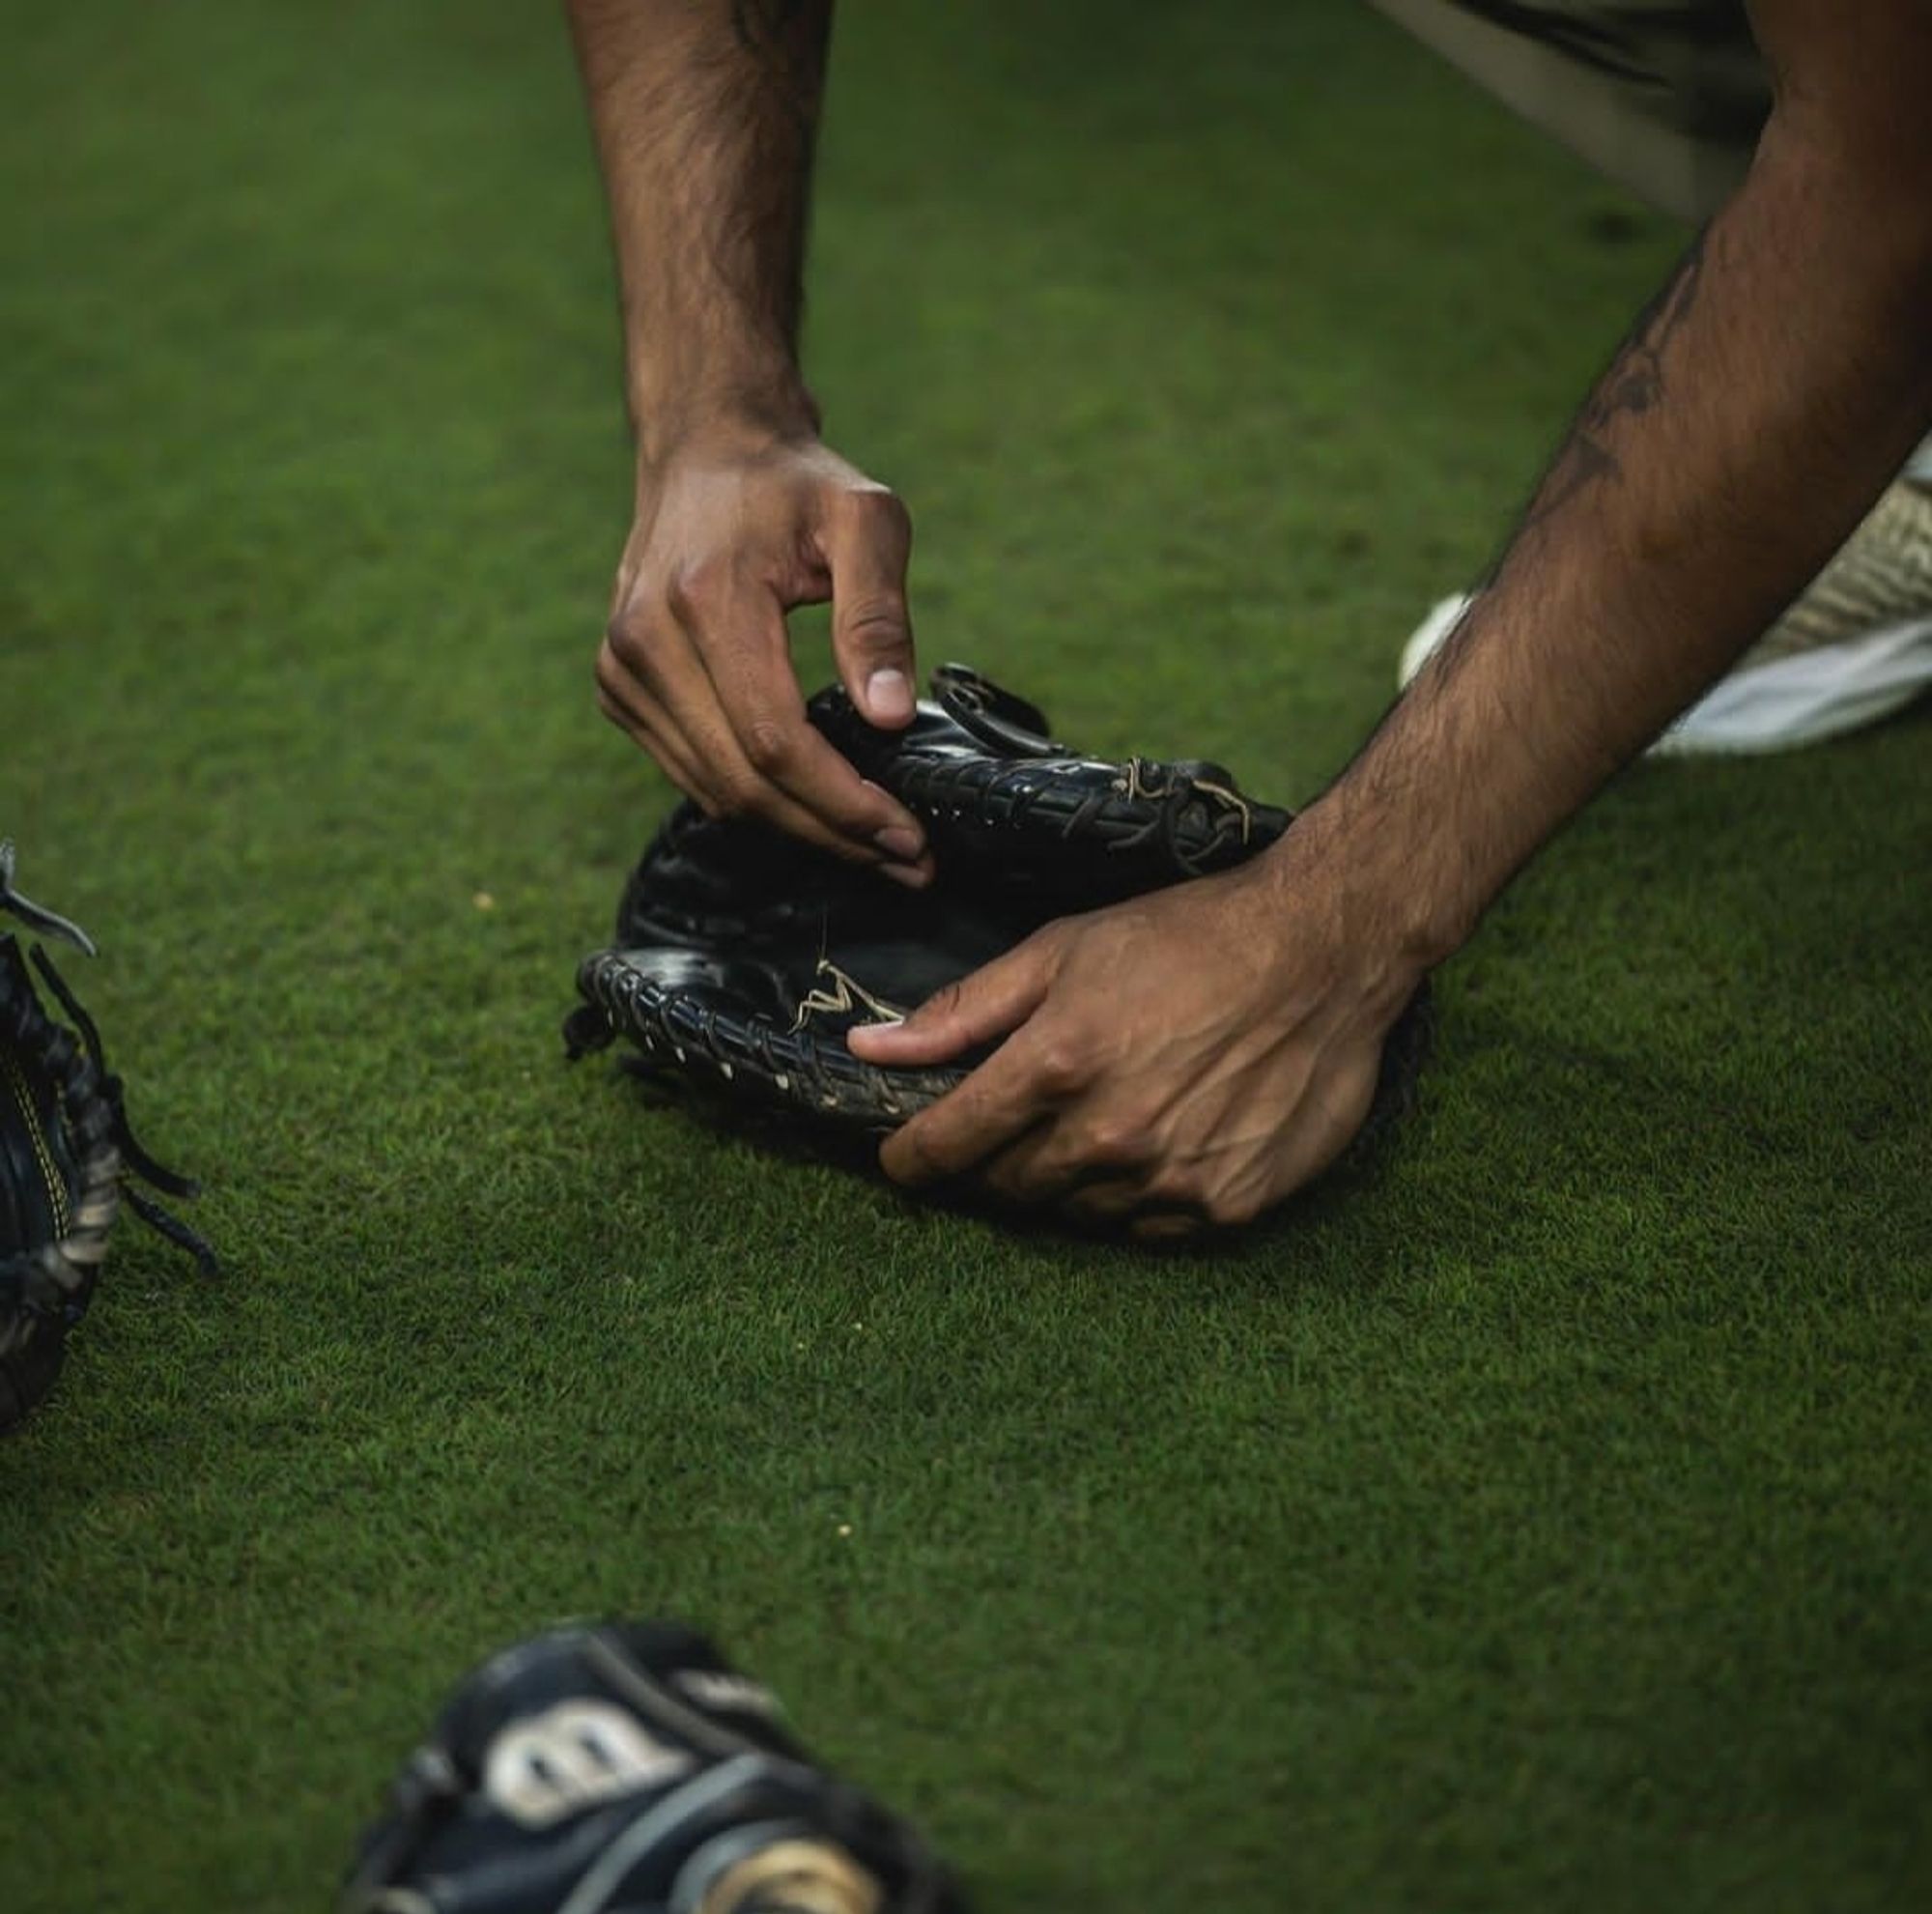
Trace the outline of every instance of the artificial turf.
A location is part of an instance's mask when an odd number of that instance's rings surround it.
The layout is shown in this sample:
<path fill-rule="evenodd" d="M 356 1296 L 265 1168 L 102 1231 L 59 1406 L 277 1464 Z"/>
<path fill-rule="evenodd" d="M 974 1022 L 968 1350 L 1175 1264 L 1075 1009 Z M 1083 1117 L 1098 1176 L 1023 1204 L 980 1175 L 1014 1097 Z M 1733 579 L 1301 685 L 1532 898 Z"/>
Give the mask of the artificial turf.
<path fill-rule="evenodd" d="M 24 887 L 87 923 L 106 955 L 81 971 L 151 1142 L 207 1176 L 199 1218 L 228 1257 L 214 1284 L 128 1230 L 51 1409 L 0 1451 L 0 1908 L 220 1913 L 321 1905 L 383 1778 L 468 1663 L 562 1614 L 668 1612 L 699 1620 L 789 1698 L 807 1735 L 923 1822 L 992 1910 L 1862 1909 L 1922 1907 L 1932 1871 L 1932 1460 L 1928 1460 L 1932 764 L 1925 713 L 1787 761 L 1636 768 L 1547 853 L 1441 979 L 1439 1046 L 1420 1115 L 1385 1151 L 1229 1251 L 1163 1258 L 1012 1237 L 703 1130 L 598 1064 L 563 1067 L 555 1023 L 669 787 L 594 713 L 588 667 L 629 501 L 609 260 L 562 22 L 541 6 L 6 6 L 0 81 L 0 828 L 20 840 Z M 1365 10 L 1343 4 L 848 9 L 824 133 L 808 357 L 835 443 L 909 499 L 923 646 L 1007 677 L 1092 748 L 1213 755 L 1274 797 L 1316 791 L 1379 712 L 1409 623 L 1484 563 L 1570 406 L 1685 236 L 1594 181 Z M 823 676 L 823 619 L 804 618 L 805 676 Z"/>

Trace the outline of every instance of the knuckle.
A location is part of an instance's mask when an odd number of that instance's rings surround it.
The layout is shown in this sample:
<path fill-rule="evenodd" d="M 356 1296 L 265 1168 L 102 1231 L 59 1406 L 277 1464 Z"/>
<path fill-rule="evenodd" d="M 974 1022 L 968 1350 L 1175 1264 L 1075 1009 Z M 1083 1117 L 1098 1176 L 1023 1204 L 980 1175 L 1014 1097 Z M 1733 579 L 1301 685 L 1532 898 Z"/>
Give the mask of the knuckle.
<path fill-rule="evenodd" d="M 1087 1061 L 1083 1047 L 1066 1036 L 1054 1036 L 1043 1041 L 1036 1060 L 1036 1071 L 1040 1083 L 1050 1094 L 1066 1095 L 1080 1087 L 1087 1073 Z"/>
<path fill-rule="evenodd" d="M 845 508 L 855 521 L 875 531 L 900 538 L 909 538 L 911 529 L 910 514 L 902 500 L 889 487 L 876 484 L 852 487 L 844 496 Z"/>
<path fill-rule="evenodd" d="M 790 727 L 769 716 L 757 716 L 748 721 L 741 738 L 746 757 L 753 768 L 769 777 L 783 773 L 795 763 L 797 753 L 797 744 Z"/>
<path fill-rule="evenodd" d="M 904 643 L 909 629 L 909 621 L 904 598 L 895 595 L 874 594 L 843 608 L 840 614 L 840 628 L 846 641 L 876 650 L 895 648 Z"/>
<path fill-rule="evenodd" d="M 1110 1113 L 1090 1120 L 1079 1132 L 1076 1145 L 1081 1159 L 1089 1163 L 1128 1167 L 1144 1161 L 1149 1154 L 1150 1142 L 1147 1128 L 1137 1113 Z"/>
<path fill-rule="evenodd" d="M 701 622 L 719 602 L 724 583 L 722 571 L 715 561 L 706 559 L 680 566 L 668 573 L 663 586 L 664 602 L 673 616 L 683 623 Z"/>
<path fill-rule="evenodd" d="M 640 654 L 649 647 L 643 621 L 635 608 L 628 606 L 614 614 L 607 623 L 604 639 L 599 654 L 600 666 L 606 658 L 622 659 Z"/>
<path fill-rule="evenodd" d="M 1044 971 L 1049 976 L 1056 973 L 1065 955 L 1069 927 L 1065 921 L 1049 924 L 1033 932 L 1017 945 L 1011 955 L 1014 960 Z"/>
<path fill-rule="evenodd" d="M 599 681 L 614 689 L 627 681 L 648 686 L 658 683 L 657 660 L 662 646 L 662 636 L 645 615 L 631 608 L 611 620 L 596 658 Z"/>

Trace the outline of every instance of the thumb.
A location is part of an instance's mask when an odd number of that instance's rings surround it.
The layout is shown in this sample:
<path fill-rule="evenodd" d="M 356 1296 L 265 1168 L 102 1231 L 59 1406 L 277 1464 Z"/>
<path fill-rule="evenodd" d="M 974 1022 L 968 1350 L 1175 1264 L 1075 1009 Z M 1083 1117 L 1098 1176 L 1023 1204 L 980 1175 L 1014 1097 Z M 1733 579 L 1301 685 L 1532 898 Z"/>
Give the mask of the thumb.
<path fill-rule="evenodd" d="M 838 494 L 821 535 L 833 586 L 832 643 L 840 678 L 860 714 L 876 727 L 897 728 L 911 722 L 917 678 L 905 583 L 911 545 L 911 521 L 899 498 L 884 488 L 867 488 Z"/>
<path fill-rule="evenodd" d="M 967 1049 L 1008 1034 L 1029 1018 L 1044 999 L 1051 977 L 1052 957 L 1040 940 L 1034 939 L 956 983 L 942 987 L 901 1022 L 860 1027 L 848 1033 L 847 1045 L 861 1060 L 886 1066 L 920 1067 L 942 1063 Z"/>

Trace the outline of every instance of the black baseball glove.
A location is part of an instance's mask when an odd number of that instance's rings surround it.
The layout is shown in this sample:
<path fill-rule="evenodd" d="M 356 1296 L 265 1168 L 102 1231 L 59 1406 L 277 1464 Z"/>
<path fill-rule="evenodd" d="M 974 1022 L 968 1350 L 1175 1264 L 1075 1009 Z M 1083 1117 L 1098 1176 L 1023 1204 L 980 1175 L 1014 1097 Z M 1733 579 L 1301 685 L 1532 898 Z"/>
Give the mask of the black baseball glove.
<path fill-rule="evenodd" d="M 192 1197 L 196 1186 L 153 1161 L 128 1129 L 122 1081 L 105 1068 L 98 1030 L 39 943 L 26 947 L 11 932 L 0 937 L 0 1435 L 11 1430 L 50 1392 L 65 1358 L 67 1336 L 89 1308 L 122 1200 L 213 1271 L 214 1259 L 207 1244 L 128 1182 L 132 1176 L 176 1197 Z M 78 927 L 24 898 L 14 887 L 15 852 L 11 841 L 0 841 L 0 909 L 33 931 L 94 955 L 94 944 Z M 61 1014 L 50 1014 L 40 992 L 43 986 Z"/>
<path fill-rule="evenodd" d="M 734 1113 L 760 1108 L 824 1139 L 885 1134 L 959 1084 L 980 1056 L 938 1068 L 886 1069 L 854 1058 L 843 1040 L 857 1025 L 899 1017 L 939 989 L 998 957 L 1050 921 L 1234 867 L 1277 841 L 1293 814 L 1246 797 L 1222 766 L 1199 761 L 1094 760 L 1052 740 L 1040 711 L 961 666 L 943 667 L 909 728 L 885 732 L 863 722 L 842 690 L 822 691 L 808 706 L 812 723 L 867 776 L 895 797 L 924 824 L 939 867 L 933 885 L 912 892 L 754 822 L 710 819 L 687 801 L 665 823 L 628 881 L 619 905 L 614 945 L 586 958 L 577 976 L 583 1003 L 564 1026 L 572 1056 L 629 1038 L 644 1074 L 703 1095 Z M 1426 1043 L 1426 992 L 1419 991 L 1388 1037 L 1371 1130 L 1405 1101 Z"/>
<path fill-rule="evenodd" d="M 784 1728 L 773 1695 L 730 1668 L 703 1637 L 668 1623 L 565 1626 L 504 1651 L 465 1679 L 393 1785 L 386 1814 L 365 1836 L 341 1901 L 341 1914 L 963 1914 L 964 1902 L 945 1871 L 904 1820 L 815 1764 Z"/>

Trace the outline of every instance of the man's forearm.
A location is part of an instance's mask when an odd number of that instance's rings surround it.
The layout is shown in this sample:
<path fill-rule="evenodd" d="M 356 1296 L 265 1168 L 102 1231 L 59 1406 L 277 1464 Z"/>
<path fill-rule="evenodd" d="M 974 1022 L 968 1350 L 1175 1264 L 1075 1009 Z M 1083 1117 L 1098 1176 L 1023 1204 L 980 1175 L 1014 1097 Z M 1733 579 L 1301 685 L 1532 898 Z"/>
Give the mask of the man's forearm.
<path fill-rule="evenodd" d="M 652 458 L 717 417 L 740 420 L 786 434 L 814 429 L 815 412 L 797 366 L 797 345 L 810 170 L 829 32 L 831 0 L 566 0 L 605 179 L 620 277 L 631 407 L 642 455 Z"/>
<path fill-rule="evenodd" d="M 1882 154 L 1816 129 L 1804 112 L 1775 118 L 1747 183 L 1699 240 L 1598 385 L 1473 610 L 1322 802 L 1383 865 L 1368 877 L 1412 949 L 1431 961 L 1455 948 L 1518 867 L 1636 750 L 1738 657 L 1847 535 L 1932 419 L 1932 148 L 1894 143 Z"/>

